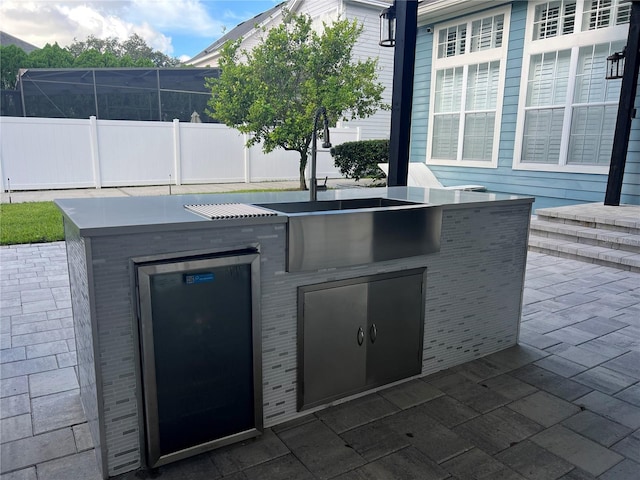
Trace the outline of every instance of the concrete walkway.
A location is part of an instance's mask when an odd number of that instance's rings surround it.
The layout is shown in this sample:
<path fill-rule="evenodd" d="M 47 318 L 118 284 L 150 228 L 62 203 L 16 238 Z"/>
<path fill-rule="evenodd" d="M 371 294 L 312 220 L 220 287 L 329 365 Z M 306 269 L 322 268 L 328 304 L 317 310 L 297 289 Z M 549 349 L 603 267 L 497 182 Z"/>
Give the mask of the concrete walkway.
<path fill-rule="evenodd" d="M 640 468 L 640 274 L 530 252 L 528 261 L 520 346 L 355 400 L 266 431 L 259 439 L 213 451 L 159 469 L 158 473 L 126 474 L 120 478 L 130 480 L 142 478 L 209 480 L 220 478 L 247 479 L 472 479 L 607 480 L 637 479 Z M 0 393 L 0 479 L 5 480 L 91 480 L 99 478 L 93 447 L 79 399 L 74 340 L 64 242 L 0 247 Z"/>
<path fill-rule="evenodd" d="M 139 196 L 217 193 L 225 193 L 242 191 L 265 190 L 294 190 L 299 189 L 299 181 L 277 181 L 246 183 L 226 183 L 171 186 L 167 185 L 153 186 L 93 188 L 4 192 L 0 193 L 0 203 L 16 203 L 46 201 L 51 201 L 55 199 L 72 198 L 118 197 Z M 357 182 L 351 179 L 338 178 L 340 179 L 328 179 L 327 184 L 328 188 L 349 188 L 366 187 L 372 182 L 368 179 L 363 179 Z M 318 180 L 319 185 L 325 180 Z"/>

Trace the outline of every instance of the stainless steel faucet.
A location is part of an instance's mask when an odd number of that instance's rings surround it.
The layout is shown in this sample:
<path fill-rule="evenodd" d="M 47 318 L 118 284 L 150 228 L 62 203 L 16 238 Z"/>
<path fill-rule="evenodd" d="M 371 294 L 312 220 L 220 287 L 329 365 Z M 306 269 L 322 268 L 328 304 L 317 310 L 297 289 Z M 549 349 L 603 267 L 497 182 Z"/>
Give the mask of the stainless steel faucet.
<path fill-rule="evenodd" d="M 324 127 L 322 148 L 330 148 L 331 146 L 329 135 L 329 127 L 327 115 L 325 107 L 319 107 L 315 113 L 312 137 L 311 164 L 310 171 L 311 176 L 309 189 L 310 193 L 310 201 L 317 201 L 317 185 L 316 172 L 317 166 L 316 162 L 317 158 L 317 129 L 320 116 L 323 116 Z"/>

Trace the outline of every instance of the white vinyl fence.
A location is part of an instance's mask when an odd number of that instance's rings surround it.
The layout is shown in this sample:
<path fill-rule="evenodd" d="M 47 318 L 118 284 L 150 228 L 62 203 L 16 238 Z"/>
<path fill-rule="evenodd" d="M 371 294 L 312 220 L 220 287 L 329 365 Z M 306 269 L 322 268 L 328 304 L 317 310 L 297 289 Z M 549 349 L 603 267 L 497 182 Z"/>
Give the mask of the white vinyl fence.
<path fill-rule="evenodd" d="M 264 154 L 260 145 L 250 148 L 245 147 L 247 137 L 235 130 L 220 124 L 150 122 L 85 119 L 64 119 L 0 117 L 0 172 L 3 190 L 28 190 L 149 185 L 248 182 L 279 180 L 298 180 L 299 154 L 278 149 L 269 154 Z M 341 176 L 328 151 L 318 150 L 317 178 L 337 178 Z M 332 145 L 359 140 L 359 128 L 337 128 L 331 130 Z"/>

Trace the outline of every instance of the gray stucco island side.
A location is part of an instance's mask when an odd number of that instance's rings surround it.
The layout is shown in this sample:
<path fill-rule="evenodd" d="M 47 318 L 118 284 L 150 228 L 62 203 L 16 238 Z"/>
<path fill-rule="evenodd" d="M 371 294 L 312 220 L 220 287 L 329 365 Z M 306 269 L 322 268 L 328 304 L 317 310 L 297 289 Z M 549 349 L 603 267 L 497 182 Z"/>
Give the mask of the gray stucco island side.
<path fill-rule="evenodd" d="M 320 191 L 319 200 L 349 199 L 378 197 L 422 203 L 441 210 L 442 218 L 439 252 L 362 264 L 293 272 L 287 269 L 287 215 L 211 220 L 184 209 L 184 205 L 236 203 L 255 204 L 307 201 L 308 194 L 303 192 L 197 195 L 56 200 L 58 206 L 63 212 L 77 350 L 80 393 L 104 479 L 146 466 L 146 445 L 139 331 L 134 275 L 136 259 L 163 255 L 188 256 L 190 252 L 222 252 L 257 245 L 259 253 L 263 425 L 268 427 L 302 416 L 314 410 L 299 411 L 298 305 L 299 291 L 323 282 L 349 282 L 362 277 L 427 268 L 423 290 L 424 314 L 420 377 L 508 348 L 518 340 L 532 198 L 497 194 L 405 187 Z M 342 399 L 313 408 L 323 408 Z"/>

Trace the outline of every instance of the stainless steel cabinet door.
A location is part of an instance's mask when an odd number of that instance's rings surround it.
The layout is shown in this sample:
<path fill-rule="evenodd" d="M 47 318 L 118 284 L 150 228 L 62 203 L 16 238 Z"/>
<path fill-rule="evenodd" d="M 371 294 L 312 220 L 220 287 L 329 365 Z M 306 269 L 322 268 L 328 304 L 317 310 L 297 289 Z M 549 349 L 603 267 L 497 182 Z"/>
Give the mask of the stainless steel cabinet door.
<path fill-rule="evenodd" d="M 424 314 L 423 274 L 411 275 L 372 281 L 368 285 L 368 302 L 367 361 L 367 385 L 377 386 L 421 373 Z"/>
<path fill-rule="evenodd" d="M 313 286 L 300 288 L 299 304 L 302 321 L 298 332 L 302 334 L 302 376 L 299 383 L 303 387 L 299 396 L 299 409 L 312 407 L 360 390 L 365 385 L 366 365 L 367 293 L 367 285 L 362 283 L 337 286 L 332 288 L 320 287 L 315 290 Z"/>

